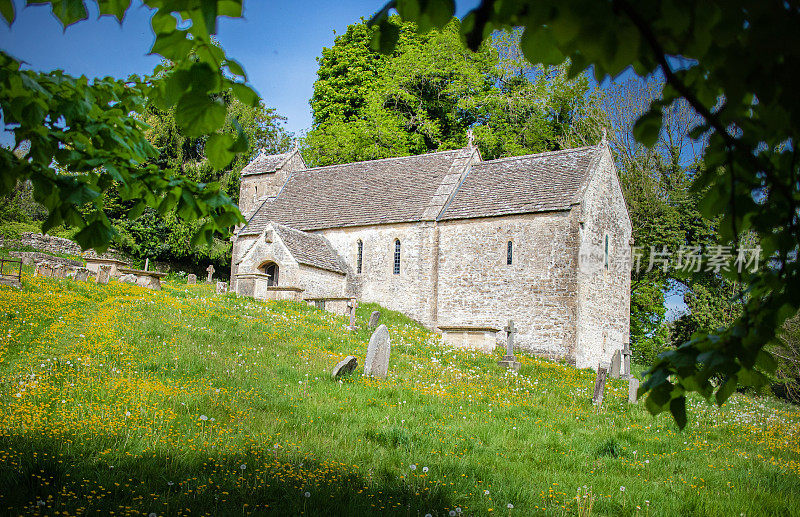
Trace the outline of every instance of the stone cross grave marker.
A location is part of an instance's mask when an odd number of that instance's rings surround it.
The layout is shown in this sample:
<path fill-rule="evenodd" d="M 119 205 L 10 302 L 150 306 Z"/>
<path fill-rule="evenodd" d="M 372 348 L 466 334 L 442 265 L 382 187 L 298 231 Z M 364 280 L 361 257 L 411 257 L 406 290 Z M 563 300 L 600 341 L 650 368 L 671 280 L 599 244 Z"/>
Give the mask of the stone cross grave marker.
<path fill-rule="evenodd" d="M 333 369 L 331 375 L 334 379 L 338 377 L 351 374 L 358 366 L 357 358 L 354 356 L 348 356 L 338 363 Z"/>
<path fill-rule="evenodd" d="M 638 398 L 639 380 L 635 377 L 631 376 L 629 377 L 628 396 L 628 403 L 636 403 Z"/>
<path fill-rule="evenodd" d="M 96 284 L 108 284 L 110 275 L 110 266 L 100 266 L 97 272 L 96 277 Z"/>
<path fill-rule="evenodd" d="M 223 294 L 227 293 L 227 282 L 219 281 L 216 284 L 216 294 Z"/>
<path fill-rule="evenodd" d="M 348 330 L 355 330 L 356 328 L 355 324 L 356 312 L 356 308 L 358 307 L 358 303 L 356 298 L 352 298 L 347 304 L 349 311 L 349 323 Z"/>
<path fill-rule="evenodd" d="M 207 281 L 209 283 L 211 283 L 213 278 L 213 274 L 215 271 L 213 265 L 209 265 L 207 269 L 205 270 L 208 272 Z"/>
<path fill-rule="evenodd" d="M 513 352 L 513 347 L 514 335 L 517 331 L 513 324 L 513 320 L 509 319 L 508 324 L 504 329 L 507 335 L 506 340 L 506 354 L 498 363 L 498 365 L 518 371 L 520 367 L 520 363 L 516 359 Z"/>
<path fill-rule="evenodd" d="M 603 398 L 604 394 L 604 389 L 606 382 L 608 370 L 605 366 L 598 365 L 597 375 L 594 387 L 594 392 L 592 400 L 592 403 L 599 406 L 602 405 Z"/>
<path fill-rule="evenodd" d="M 187 277 L 187 283 L 188 285 L 192 285 L 196 284 L 197 280 L 197 275 L 193 274 L 189 274 Z"/>
<path fill-rule="evenodd" d="M 369 328 L 372 329 L 376 328 L 379 322 L 381 314 L 379 311 L 373 311 L 371 314 L 368 325 Z"/>
<path fill-rule="evenodd" d="M 621 354 L 619 350 L 614 352 L 611 361 L 610 376 L 615 379 L 620 378 L 621 370 Z"/>
<path fill-rule="evenodd" d="M 149 258 L 146 258 L 145 266 L 144 267 L 144 271 L 149 271 Z"/>
<path fill-rule="evenodd" d="M 369 342 L 365 363 L 364 375 L 383 378 L 387 375 L 391 348 L 390 336 L 386 325 L 381 324 L 372 335 Z"/>
<path fill-rule="evenodd" d="M 79 268 L 76 273 L 75 278 L 76 281 L 80 281 L 85 282 L 88 278 L 89 270 L 85 268 Z"/>
<path fill-rule="evenodd" d="M 631 378 L 631 371 L 630 367 L 631 351 L 630 346 L 628 340 L 625 340 L 622 352 L 623 361 L 622 370 L 622 374 L 623 378 Z"/>

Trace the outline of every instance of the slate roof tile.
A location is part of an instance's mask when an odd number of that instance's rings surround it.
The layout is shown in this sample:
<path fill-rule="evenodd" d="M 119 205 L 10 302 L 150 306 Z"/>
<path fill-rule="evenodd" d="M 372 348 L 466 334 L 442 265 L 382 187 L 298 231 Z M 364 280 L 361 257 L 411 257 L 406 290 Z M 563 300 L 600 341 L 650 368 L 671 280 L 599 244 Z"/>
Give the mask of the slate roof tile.
<path fill-rule="evenodd" d="M 328 240 L 321 236 L 307 233 L 273 222 L 272 226 L 297 262 L 303 264 L 338 273 L 346 274 L 346 268 L 341 258 L 331 245 Z"/>

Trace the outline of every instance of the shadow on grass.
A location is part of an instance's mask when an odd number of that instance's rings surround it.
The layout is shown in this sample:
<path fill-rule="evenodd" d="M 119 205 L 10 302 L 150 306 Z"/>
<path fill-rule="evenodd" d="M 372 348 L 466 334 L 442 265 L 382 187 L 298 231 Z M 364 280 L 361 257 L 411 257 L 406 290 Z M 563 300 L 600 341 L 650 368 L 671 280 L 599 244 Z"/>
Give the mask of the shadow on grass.
<path fill-rule="evenodd" d="M 238 454 L 221 454 L 208 457 L 198 452 L 184 458 L 155 453 L 144 457 L 133 457 L 95 443 L 88 450 L 76 445 L 64 446 L 69 440 L 23 438 L 16 436 L 2 436 L 0 440 L 0 509 L 14 513 L 53 514 L 55 510 L 72 514 L 205 515 L 369 515 L 446 515 L 455 504 L 435 485 L 419 479 L 401 479 L 394 473 L 382 471 L 360 472 L 352 466 L 337 462 L 318 462 L 279 451 L 253 450 Z M 105 438 L 104 443 L 117 441 Z"/>

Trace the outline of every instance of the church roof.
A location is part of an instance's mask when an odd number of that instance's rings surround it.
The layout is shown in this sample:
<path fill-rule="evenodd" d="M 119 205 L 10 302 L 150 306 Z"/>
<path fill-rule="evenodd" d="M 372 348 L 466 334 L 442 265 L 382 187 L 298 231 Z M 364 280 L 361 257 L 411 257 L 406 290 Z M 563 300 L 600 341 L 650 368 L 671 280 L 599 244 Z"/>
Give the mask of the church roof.
<path fill-rule="evenodd" d="M 275 172 L 290 156 L 294 152 L 291 151 L 279 154 L 269 155 L 262 150 L 256 158 L 243 168 L 241 173 L 243 176 Z"/>
<path fill-rule="evenodd" d="M 341 258 L 326 239 L 320 236 L 293 229 L 272 221 L 272 226 L 295 260 L 299 263 L 338 273 L 346 274 L 346 270 Z"/>
<path fill-rule="evenodd" d="M 243 235 L 260 233 L 272 220 L 296 229 L 309 231 L 330 228 L 433 220 L 447 220 L 566 210 L 579 201 L 579 192 L 600 153 L 601 146 L 586 147 L 473 163 L 467 168 L 463 150 L 446 151 L 414 156 L 360 162 L 314 168 L 293 172 L 278 195 L 265 201 L 239 233 Z M 266 167 L 256 164 L 261 156 L 244 170 Z M 443 206 L 441 210 L 437 207 L 432 214 L 429 206 Z M 272 159 L 281 155 L 262 157 Z"/>
<path fill-rule="evenodd" d="M 421 155 L 360 162 L 314 168 L 292 173 L 277 197 L 266 200 L 239 234 L 259 233 L 272 220 L 296 229 L 311 230 L 338 227 L 420 221 L 431 200 L 434 196 L 460 150 L 454 150 Z"/>
<path fill-rule="evenodd" d="M 438 220 L 458 219 L 551 211 L 569 210 L 572 205 L 577 202 L 576 195 L 590 172 L 594 159 L 598 154 L 599 146 L 586 147 L 473 163 L 471 170 L 453 196 Z"/>

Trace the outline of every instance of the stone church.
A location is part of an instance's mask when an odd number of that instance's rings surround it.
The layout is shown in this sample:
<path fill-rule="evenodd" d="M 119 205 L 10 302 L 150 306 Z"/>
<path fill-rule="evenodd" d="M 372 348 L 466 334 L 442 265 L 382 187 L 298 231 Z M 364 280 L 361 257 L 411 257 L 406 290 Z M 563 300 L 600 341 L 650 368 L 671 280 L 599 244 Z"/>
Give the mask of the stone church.
<path fill-rule="evenodd" d="M 516 346 L 536 354 L 563 359 L 583 369 L 605 361 L 629 339 L 631 223 L 609 148 L 604 140 L 600 145 L 485 161 L 471 142 L 466 148 L 420 155 L 312 168 L 307 168 L 298 150 L 276 155 L 261 154 L 242 170 L 240 208 L 248 223 L 235 231 L 230 286 L 240 295 L 264 299 L 285 299 L 301 301 L 343 314 L 351 297 L 397 310 L 439 332 L 447 343 L 489 351 L 504 339 L 507 320 L 514 321 Z"/>

